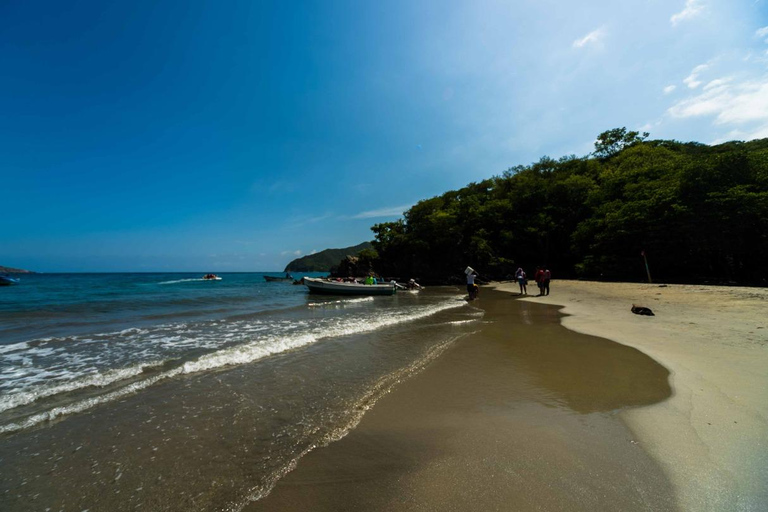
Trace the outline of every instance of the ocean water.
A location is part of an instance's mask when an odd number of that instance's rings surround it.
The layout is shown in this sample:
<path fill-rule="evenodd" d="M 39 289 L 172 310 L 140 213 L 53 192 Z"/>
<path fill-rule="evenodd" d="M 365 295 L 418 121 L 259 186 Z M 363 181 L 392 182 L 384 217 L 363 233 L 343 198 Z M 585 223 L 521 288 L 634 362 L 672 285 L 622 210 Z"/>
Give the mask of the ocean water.
<path fill-rule="evenodd" d="M 222 274 L 222 281 L 202 281 L 199 274 L 46 274 L 23 276 L 21 285 L 0 288 L 0 461 L 0 507 L 4 510 L 133 510 L 139 508 L 171 510 L 235 510 L 263 495 L 309 451 L 344 436 L 380 396 L 433 359 L 476 326 L 483 313 L 467 304 L 460 289 L 446 287 L 386 297 L 340 297 L 309 295 L 304 286 L 265 282 L 261 273 Z"/>

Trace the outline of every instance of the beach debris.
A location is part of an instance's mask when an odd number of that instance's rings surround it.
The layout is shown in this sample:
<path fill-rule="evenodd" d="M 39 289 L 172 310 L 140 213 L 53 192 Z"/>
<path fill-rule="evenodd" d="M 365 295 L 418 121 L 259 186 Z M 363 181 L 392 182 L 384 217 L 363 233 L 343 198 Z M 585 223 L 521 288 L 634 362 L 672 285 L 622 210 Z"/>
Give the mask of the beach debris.
<path fill-rule="evenodd" d="M 641 306 L 635 305 L 637 304 L 632 304 L 631 311 L 632 313 L 640 315 L 649 316 L 655 316 L 651 309 L 647 307 Z"/>

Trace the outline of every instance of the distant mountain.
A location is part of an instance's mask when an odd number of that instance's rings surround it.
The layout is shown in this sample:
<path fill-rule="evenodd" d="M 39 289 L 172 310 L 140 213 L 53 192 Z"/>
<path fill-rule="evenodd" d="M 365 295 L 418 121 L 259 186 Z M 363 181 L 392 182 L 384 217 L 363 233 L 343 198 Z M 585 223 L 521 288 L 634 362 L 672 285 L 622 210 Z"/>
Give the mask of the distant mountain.
<path fill-rule="evenodd" d="M 0 274 L 9 273 L 34 273 L 31 271 L 27 270 L 8 267 L 0 266 Z"/>
<path fill-rule="evenodd" d="M 339 261 L 350 255 L 355 256 L 361 251 L 372 247 L 371 242 L 364 242 L 360 244 L 352 247 L 337 249 L 326 249 L 317 253 L 301 257 L 290 262 L 285 268 L 284 272 L 325 272 L 330 271 L 331 267 L 339 264 Z"/>

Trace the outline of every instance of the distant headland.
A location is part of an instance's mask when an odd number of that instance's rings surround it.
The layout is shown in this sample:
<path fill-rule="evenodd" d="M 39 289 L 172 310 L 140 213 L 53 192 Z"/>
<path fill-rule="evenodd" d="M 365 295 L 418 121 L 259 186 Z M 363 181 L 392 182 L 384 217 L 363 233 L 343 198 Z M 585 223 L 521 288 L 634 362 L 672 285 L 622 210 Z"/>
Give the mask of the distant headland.
<path fill-rule="evenodd" d="M 290 262 L 285 268 L 284 272 L 326 272 L 330 271 L 332 267 L 339 265 L 339 262 L 348 256 L 357 256 L 361 251 L 372 248 L 371 242 L 364 242 L 358 245 L 350 247 L 337 249 L 326 249 L 317 253 L 304 256 Z"/>
<path fill-rule="evenodd" d="M 28 270 L 9 267 L 0 266 L 0 274 L 9 273 L 17 273 L 26 274 L 35 273 L 35 272 Z"/>

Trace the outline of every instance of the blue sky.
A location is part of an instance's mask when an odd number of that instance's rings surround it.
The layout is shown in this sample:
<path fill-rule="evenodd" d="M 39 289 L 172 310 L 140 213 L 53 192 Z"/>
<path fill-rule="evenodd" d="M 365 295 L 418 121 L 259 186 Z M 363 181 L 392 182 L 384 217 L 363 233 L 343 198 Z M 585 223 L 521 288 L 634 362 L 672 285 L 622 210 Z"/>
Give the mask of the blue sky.
<path fill-rule="evenodd" d="M 0 264 L 44 271 L 195 271 L 278 270 L 296 256 L 371 239 L 370 225 L 393 219 L 415 202 L 548 156 L 589 154 L 596 134 L 618 126 L 650 131 L 651 137 L 712 142 L 768 137 L 768 0 L 481 1 L 285 2 L 138 1 L 128 2 L 0 2 L 0 180 L 4 191 L 0 204 Z"/>

